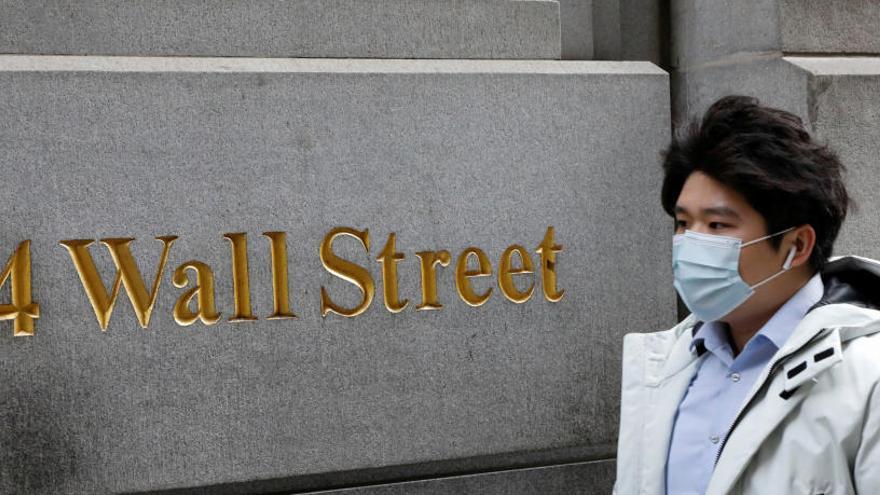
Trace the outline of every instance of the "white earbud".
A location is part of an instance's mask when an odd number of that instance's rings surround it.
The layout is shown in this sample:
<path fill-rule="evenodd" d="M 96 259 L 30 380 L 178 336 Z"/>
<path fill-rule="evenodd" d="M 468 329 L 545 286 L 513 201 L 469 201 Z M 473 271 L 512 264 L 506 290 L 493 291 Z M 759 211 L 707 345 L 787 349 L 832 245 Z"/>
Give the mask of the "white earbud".
<path fill-rule="evenodd" d="M 786 270 L 790 269 L 792 261 L 796 252 L 796 246 L 792 246 L 786 259 L 783 265 L 783 269 Z"/>

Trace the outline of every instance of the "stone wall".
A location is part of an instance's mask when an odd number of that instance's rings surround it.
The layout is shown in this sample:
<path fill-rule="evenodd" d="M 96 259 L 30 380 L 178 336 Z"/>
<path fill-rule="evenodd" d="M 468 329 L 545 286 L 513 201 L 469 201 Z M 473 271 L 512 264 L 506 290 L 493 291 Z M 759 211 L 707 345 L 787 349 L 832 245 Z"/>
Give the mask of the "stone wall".
<path fill-rule="evenodd" d="M 569 493 L 573 490 L 607 492 L 613 482 L 622 334 L 634 330 L 656 330 L 674 323 L 674 293 L 669 280 L 667 224 L 657 205 L 657 152 L 670 133 L 669 75 L 649 62 L 562 61 L 560 7 L 555 1 L 371 1 L 97 2 L 3 2 L 0 17 L 6 20 L 0 42 L 0 165 L 4 171 L 0 250 L 16 264 L 29 254 L 30 277 L 18 270 L 4 283 L 20 293 L 28 281 L 39 315 L 19 299 L 10 315 L 33 321 L 33 336 L 16 336 L 13 321 L 0 323 L 0 395 L 0 491 L 7 493 L 279 493 L 329 490 L 370 493 Z M 112 299 L 117 264 L 129 267 L 111 314 L 96 293 Z M 330 253 L 361 268 L 333 275 Z M 459 261 L 469 247 L 485 255 L 486 277 L 458 275 L 481 272 L 478 253 Z M 476 295 L 489 294 L 484 304 L 466 301 Z M 88 258 L 98 274 L 88 284 Z"/>

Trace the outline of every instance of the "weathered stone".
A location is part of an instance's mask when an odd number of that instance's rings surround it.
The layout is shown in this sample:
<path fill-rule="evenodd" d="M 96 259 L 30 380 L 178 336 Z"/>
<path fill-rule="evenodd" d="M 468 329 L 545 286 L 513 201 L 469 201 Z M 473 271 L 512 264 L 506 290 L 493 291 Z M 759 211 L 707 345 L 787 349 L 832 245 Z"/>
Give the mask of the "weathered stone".
<path fill-rule="evenodd" d="M 807 115 L 807 82 L 802 76 L 801 71 L 775 56 L 757 56 L 740 59 L 736 63 L 713 65 L 672 72 L 673 113 L 674 127 L 679 128 L 689 119 L 701 117 L 703 112 L 717 99 L 728 94 L 743 94 L 755 96 L 764 104 L 786 109 L 802 116 Z"/>
<path fill-rule="evenodd" d="M 593 17 L 595 8 L 592 0 L 560 0 L 562 59 L 587 60 L 594 58 L 594 26 Z"/>
<path fill-rule="evenodd" d="M 856 201 L 857 208 L 851 212 L 841 231 L 835 254 L 853 254 L 880 259 L 880 184 L 880 141 L 877 137 L 880 124 L 880 57 L 786 57 L 785 61 L 803 70 L 808 89 L 805 95 L 808 106 L 807 118 L 816 134 L 836 151 L 848 170 L 847 181 L 850 193 Z"/>
<path fill-rule="evenodd" d="M 447 58 L 539 59 L 559 59 L 561 54 L 559 5 L 556 1 L 537 0 L 126 0 L 8 0 L 0 3 L 0 53 L 33 54 L 283 57 Z"/>
<path fill-rule="evenodd" d="M 639 60 L 650 61 L 660 65 L 665 64 L 664 55 L 666 44 L 666 7 L 664 3 L 653 0 L 593 0 L 593 18 L 594 58 L 601 60 Z M 561 0 L 563 15 L 565 14 L 565 0 Z M 563 24 L 563 42 L 567 34 Z"/>
<path fill-rule="evenodd" d="M 746 3 L 723 0 L 674 0 L 671 4 L 671 66 L 677 69 L 689 69 L 715 65 L 729 65 L 745 58 L 799 53 L 880 53 L 880 38 L 877 34 L 880 23 L 880 2 L 841 0 L 826 1 L 812 0 L 757 0 Z"/>
<path fill-rule="evenodd" d="M 675 306 L 669 266 L 669 222 L 658 206 L 659 152 L 670 136 L 668 75 L 649 63 L 517 61 L 253 59 L 2 56 L 0 60 L 0 180 L 1 256 L 9 256 L 21 240 L 31 239 L 33 298 L 41 306 L 34 337 L 13 337 L 10 322 L 0 323 L 0 445 L 0 491 L 11 493 L 107 493 L 214 486 L 410 464 L 586 446 L 610 458 L 616 440 L 621 338 L 626 331 L 663 329 L 673 324 Z M 495 278 L 472 281 L 477 291 L 495 287 L 484 307 L 469 307 L 458 298 L 453 281 L 454 265 L 438 269 L 439 311 L 417 311 L 421 279 L 416 251 L 448 249 L 454 257 L 469 245 L 485 250 L 497 275 L 499 255 L 514 242 L 534 253 L 549 225 L 556 229 L 558 284 L 565 296 L 556 304 L 543 299 L 540 273 L 531 300 L 517 305 L 502 297 Z M 139 328 L 124 291 L 105 332 L 101 330 L 62 240 L 133 236 L 132 252 L 149 286 L 161 251 L 158 235 L 176 235 L 148 329 Z M 341 305 L 355 305 L 361 298 L 356 288 L 322 269 L 318 251 L 323 236 L 336 225 L 370 230 L 369 255 L 350 237 L 336 240 L 337 253 L 367 268 L 376 282 L 376 299 L 357 317 L 319 316 L 321 286 Z M 176 325 L 170 311 L 184 291 L 171 285 L 172 269 L 194 258 L 214 269 L 219 324 Z M 256 321 L 233 323 L 230 245 L 223 233 L 248 233 L 251 302 Z M 273 292 L 267 231 L 287 231 L 292 320 L 269 320 Z M 401 296 L 410 306 L 395 315 L 383 307 L 379 254 L 389 233 L 396 232 Z M 107 285 L 114 265 L 103 245 L 90 247 Z"/>
<path fill-rule="evenodd" d="M 786 52 L 817 53 L 880 54 L 880 2 L 873 0 L 780 0 L 780 26 L 782 47 Z"/>

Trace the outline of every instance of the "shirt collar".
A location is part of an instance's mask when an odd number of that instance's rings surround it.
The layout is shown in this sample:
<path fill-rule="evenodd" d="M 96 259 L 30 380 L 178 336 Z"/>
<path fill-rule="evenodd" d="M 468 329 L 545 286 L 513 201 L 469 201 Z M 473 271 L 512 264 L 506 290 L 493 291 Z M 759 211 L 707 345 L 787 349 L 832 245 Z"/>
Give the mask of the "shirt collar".
<path fill-rule="evenodd" d="M 824 292 L 824 285 L 818 272 L 774 313 L 774 314 L 753 337 L 763 336 L 778 349 L 782 347 L 800 321 L 811 307 L 820 300 Z M 698 348 L 698 355 L 707 350 L 712 351 L 728 344 L 726 329 L 726 323 L 718 321 L 701 322 L 695 326 L 690 348 L 692 352 Z"/>

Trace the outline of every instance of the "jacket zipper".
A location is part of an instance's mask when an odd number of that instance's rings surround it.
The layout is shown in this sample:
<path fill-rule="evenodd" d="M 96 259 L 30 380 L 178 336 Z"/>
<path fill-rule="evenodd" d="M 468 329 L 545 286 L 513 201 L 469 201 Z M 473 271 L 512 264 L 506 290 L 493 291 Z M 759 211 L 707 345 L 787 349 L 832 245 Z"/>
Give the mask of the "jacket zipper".
<path fill-rule="evenodd" d="M 823 328 L 810 339 L 799 347 L 791 352 L 777 359 L 772 365 L 767 376 L 746 404 L 739 411 L 727 432 L 720 446 L 715 458 L 714 466 L 717 466 L 722 451 L 734 429 L 739 423 L 746 411 L 760 392 L 772 377 L 778 365 L 785 360 L 789 358 L 817 340 L 822 337 L 827 329 Z"/>

